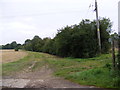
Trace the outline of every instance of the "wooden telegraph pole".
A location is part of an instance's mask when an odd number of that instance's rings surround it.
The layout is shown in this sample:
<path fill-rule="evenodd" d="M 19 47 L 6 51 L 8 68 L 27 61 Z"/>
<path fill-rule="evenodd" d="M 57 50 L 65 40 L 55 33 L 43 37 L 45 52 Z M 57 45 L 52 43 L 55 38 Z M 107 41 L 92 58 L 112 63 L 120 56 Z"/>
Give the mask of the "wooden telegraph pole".
<path fill-rule="evenodd" d="M 96 16 L 97 28 L 98 41 L 99 48 L 99 52 L 101 55 L 101 44 L 100 31 L 100 26 L 98 16 L 98 9 L 97 0 L 95 0 L 95 6 Z"/>

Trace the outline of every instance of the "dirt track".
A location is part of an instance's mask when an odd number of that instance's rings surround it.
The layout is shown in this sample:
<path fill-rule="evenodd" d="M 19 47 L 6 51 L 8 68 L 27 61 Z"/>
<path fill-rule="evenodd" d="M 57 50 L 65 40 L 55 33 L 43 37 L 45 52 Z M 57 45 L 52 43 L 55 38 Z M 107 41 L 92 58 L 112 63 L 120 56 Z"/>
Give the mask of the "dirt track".
<path fill-rule="evenodd" d="M 84 86 L 71 82 L 67 80 L 65 80 L 62 78 L 53 76 L 53 71 L 46 65 L 47 66 L 43 66 L 39 71 L 31 72 L 29 69 L 22 72 L 18 73 L 14 76 L 3 77 L 3 86 L 6 87 L 6 86 L 8 87 L 23 88 L 93 88 L 93 86 Z"/>
<path fill-rule="evenodd" d="M 2 78 L 3 78 L 2 86 L 4 87 L 17 88 L 92 88 L 95 86 L 83 86 L 69 81 L 64 79 L 64 78 L 59 77 L 55 77 L 53 74 L 53 70 L 50 68 L 49 68 L 47 64 L 42 67 L 38 70 L 35 70 L 33 73 L 32 69 L 37 62 L 35 60 L 31 65 L 18 72 L 14 73 L 11 76 L 11 74 L 7 76 L 3 76 Z M 11 51 L 4 51 L 3 56 L 3 62 L 5 63 L 15 61 L 25 56 L 26 54 L 27 56 L 27 53 L 22 51 L 17 52 L 13 51 L 9 50 Z"/>

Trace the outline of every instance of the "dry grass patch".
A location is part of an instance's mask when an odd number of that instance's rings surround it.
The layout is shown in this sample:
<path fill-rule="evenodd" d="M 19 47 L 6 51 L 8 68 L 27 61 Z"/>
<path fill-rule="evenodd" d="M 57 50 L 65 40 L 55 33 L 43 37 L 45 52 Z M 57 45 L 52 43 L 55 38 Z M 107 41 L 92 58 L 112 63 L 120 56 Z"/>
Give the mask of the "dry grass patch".
<path fill-rule="evenodd" d="M 25 51 L 23 51 L 19 50 L 21 51 L 8 50 L 0 50 L 0 52 L 3 54 L 0 54 L 0 58 L 2 58 L 2 63 L 6 63 L 16 61 L 28 55 L 29 54 Z"/>

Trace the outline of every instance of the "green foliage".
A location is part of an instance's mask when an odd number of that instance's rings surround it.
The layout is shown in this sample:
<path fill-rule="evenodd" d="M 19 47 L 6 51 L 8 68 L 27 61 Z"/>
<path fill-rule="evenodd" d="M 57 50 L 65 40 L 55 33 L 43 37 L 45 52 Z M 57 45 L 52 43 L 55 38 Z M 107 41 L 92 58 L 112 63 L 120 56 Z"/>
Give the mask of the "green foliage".
<path fill-rule="evenodd" d="M 43 43 L 42 39 L 38 36 L 33 36 L 35 37 L 31 40 L 32 46 L 32 50 L 37 52 L 41 52 L 42 50 Z"/>
<path fill-rule="evenodd" d="M 17 45 L 16 41 L 13 41 L 11 44 L 11 46 L 13 49 L 17 47 Z"/>
<path fill-rule="evenodd" d="M 110 63 L 106 63 L 104 67 L 109 69 L 110 71 L 112 69 L 112 65 Z"/>
<path fill-rule="evenodd" d="M 26 40 L 24 45 L 24 49 L 30 51 L 41 52 L 42 50 L 43 43 L 42 39 L 38 36 L 34 36 L 34 38 L 32 40 L 28 39 Z"/>
<path fill-rule="evenodd" d="M 4 45 L 2 45 L 2 49 L 10 49 L 21 48 L 21 44 L 17 44 L 16 40 L 15 42 L 14 40 L 12 43 Z"/>
<path fill-rule="evenodd" d="M 120 69 L 120 51 L 117 56 L 117 65 L 119 71 Z"/>
<path fill-rule="evenodd" d="M 29 51 L 33 51 L 32 48 L 31 40 L 29 39 L 28 38 L 25 42 L 24 47 L 24 49 Z"/>
<path fill-rule="evenodd" d="M 43 52 L 51 54 L 56 55 L 63 57 L 68 57 L 83 58 L 96 57 L 94 56 L 98 55 L 98 40 L 97 36 L 96 23 L 95 21 L 91 21 L 87 19 L 86 20 L 82 20 L 78 25 L 67 26 L 63 28 L 59 29 L 57 34 L 53 39 L 49 38 L 45 38 L 42 40 L 39 36 L 35 36 L 32 40 L 28 39 L 25 42 L 24 46 L 25 50 L 40 52 Z M 101 38 L 102 48 L 102 53 L 106 53 L 109 52 L 110 47 L 110 43 L 108 42 L 109 36 L 110 38 L 109 32 L 110 34 L 111 23 L 109 19 L 103 18 L 100 21 Z"/>
<path fill-rule="evenodd" d="M 44 44 L 42 48 L 42 51 L 46 53 L 55 54 L 54 50 L 55 52 L 54 41 L 54 40 L 50 38 L 45 38 L 43 39 L 44 43 Z"/>
<path fill-rule="evenodd" d="M 88 85 L 92 85 L 100 87 L 110 88 L 114 88 L 114 87 L 118 88 L 120 86 L 116 85 L 119 80 L 119 78 L 113 77 L 110 75 L 110 71 L 108 69 L 104 68 L 95 68 L 97 69 L 92 69 L 80 72 L 75 73 L 68 76 L 67 78 L 79 83 L 82 84 L 86 85 L 87 84 Z M 107 82 L 108 84 L 109 85 L 106 84 Z"/>
<path fill-rule="evenodd" d="M 120 88 L 119 86 L 119 82 L 120 78 L 119 80 L 120 76 L 119 78 L 116 71 L 112 72 L 111 65 L 112 64 L 111 55 L 109 54 L 104 54 L 102 55 L 97 57 L 84 59 L 74 58 L 55 59 L 48 59 L 48 62 L 50 67 L 55 69 L 54 75 L 62 77 L 64 77 L 64 78 L 80 84 L 81 85 L 89 85 L 105 88 Z"/>
<path fill-rule="evenodd" d="M 117 61 L 117 65 L 119 72 L 120 70 L 120 37 L 119 35 L 118 42 L 118 50 Z M 120 75 L 120 74 L 119 73 L 119 75 Z"/>
<path fill-rule="evenodd" d="M 2 49 L 2 45 L 0 45 L 0 49 Z"/>
<path fill-rule="evenodd" d="M 102 20 L 100 20 L 100 31 L 101 35 L 102 49 L 102 53 L 105 53 L 109 51 L 110 47 L 110 42 L 109 44 L 108 40 L 110 37 L 109 33 L 111 32 L 112 22 L 111 24 L 110 19 L 102 18 Z"/>
<path fill-rule="evenodd" d="M 79 25 L 67 26 L 64 28 L 60 29 L 58 33 L 54 39 L 55 39 L 55 42 L 54 43 L 56 47 L 56 55 L 58 55 L 64 57 L 77 57 L 84 58 L 93 57 L 97 55 L 98 51 L 98 42 L 95 21 L 93 21 L 93 22 L 86 19 L 87 20 L 82 20 L 80 24 Z M 102 47 L 102 51 L 103 53 L 107 53 L 109 51 L 110 47 L 110 43 L 108 42 L 109 36 L 110 38 L 109 32 L 111 31 L 107 31 L 111 26 L 110 20 L 108 19 L 102 18 L 104 19 L 100 20 L 101 37 Z"/>
<path fill-rule="evenodd" d="M 19 51 L 19 48 L 15 48 L 15 51 Z"/>

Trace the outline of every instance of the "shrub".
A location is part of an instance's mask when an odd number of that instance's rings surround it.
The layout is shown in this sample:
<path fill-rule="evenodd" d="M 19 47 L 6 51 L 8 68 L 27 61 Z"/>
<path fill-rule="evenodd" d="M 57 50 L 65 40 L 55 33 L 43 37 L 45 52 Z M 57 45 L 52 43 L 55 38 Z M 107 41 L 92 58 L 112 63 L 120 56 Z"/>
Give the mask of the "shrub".
<path fill-rule="evenodd" d="M 15 51 L 19 51 L 19 48 L 15 48 Z"/>

